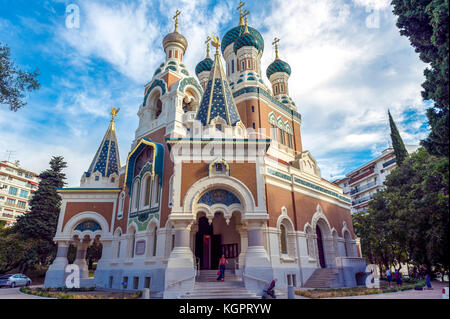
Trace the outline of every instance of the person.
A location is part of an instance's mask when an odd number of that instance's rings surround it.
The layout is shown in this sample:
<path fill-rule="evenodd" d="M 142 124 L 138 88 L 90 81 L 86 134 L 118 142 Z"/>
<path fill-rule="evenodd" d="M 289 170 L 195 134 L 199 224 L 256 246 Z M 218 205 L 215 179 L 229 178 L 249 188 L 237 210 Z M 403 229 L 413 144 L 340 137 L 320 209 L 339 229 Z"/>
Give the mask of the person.
<path fill-rule="evenodd" d="M 217 279 L 217 281 L 224 281 L 224 277 L 225 273 L 226 264 L 228 264 L 228 260 L 225 258 L 225 254 L 224 256 L 223 254 L 219 261 L 219 275 Z"/>
<path fill-rule="evenodd" d="M 399 269 L 396 269 L 395 274 L 395 278 L 397 286 L 398 287 L 400 287 L 402 285 L 402 281 L 401 277 L 402 277 L 400 272 Z"/>
<path fill-rule="evenodd" d="M 431 290 L 433 289 L 431 283 L 431 277 L 429 273 L 427 273 L 425 278 L 426 284 L 427 289 Z"/>
<path fill-rule="evenodd" d="M 388 269 L 387 268 L 386 275 L 388 282 L 389 287 L 391 287 L 392 279 L 392 274 L 390 269 Z"/>
<path fill-rule="evenodd" d="M 273 298 L 271 299 L 276 299 L 275 292 L 275 290 L 274 290 L 277 279 L 273 279 L 275 280 L 272 280 L 267 290 L 264 290 L 263 299 L 268 299 L 268 297 Z"/>

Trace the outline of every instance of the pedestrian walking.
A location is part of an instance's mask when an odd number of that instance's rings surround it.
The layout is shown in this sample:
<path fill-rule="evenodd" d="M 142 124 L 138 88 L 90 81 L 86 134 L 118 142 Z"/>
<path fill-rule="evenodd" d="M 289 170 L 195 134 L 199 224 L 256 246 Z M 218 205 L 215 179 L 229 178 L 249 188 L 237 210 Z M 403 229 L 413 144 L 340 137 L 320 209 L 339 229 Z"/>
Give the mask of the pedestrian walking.
<path fill-rule="evenodd" d="M 220 257 L 218 275 L 217 281 L 224 281 L 225 271 L 227 263 L 228 265 L 228 261 L 225 257 L 225 255 L 222 255 L 221 259 Z"/>
<path fill-rule="evenodd" d="M 388 268 L 386 272 L 386 275 L 388 282 L 389 289 L 391 287 L 392 279 L 392 274 L 390 269 Z"/>

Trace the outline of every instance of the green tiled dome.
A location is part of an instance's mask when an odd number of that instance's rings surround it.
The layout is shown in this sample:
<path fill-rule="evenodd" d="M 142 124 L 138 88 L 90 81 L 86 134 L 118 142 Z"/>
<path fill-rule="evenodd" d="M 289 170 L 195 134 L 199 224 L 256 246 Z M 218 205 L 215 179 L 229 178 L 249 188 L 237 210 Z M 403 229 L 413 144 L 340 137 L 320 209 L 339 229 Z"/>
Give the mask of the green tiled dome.
<path fill-rule="evenodd" d="M 237 26 L 228 31 L 222 39 L 221 48 L 222 54 L 226 48 L 230 45 L 234 43 L 237 38 L 244 34 L 245 28 L 245 26 Z M 264 49 L 264 41 L 260 33 L 255 29 L 249 26 L 248 25 L 248 30 L 250 34 L 251 34 L 256 38 L 262 52 Z"/>
<path fill-rule="evenodd" d="M 291 69 L 288 63 L 285 62 L 281 60 L 277 59 L 272 64 L 271 63 L 267 69 L 266 74 L 269 79 L 272 74 L 279 72 L 283 72 L 288 74 L 289 76 L 291 73 Z"/>
<path fill-rule="evenodd" d="M 234 41 L 234 52 L 236 53 L 240 48 L 245 47 L 254 46 L 258 51 L 262 51 L 263 47 L 257 37 L 253 35 L 250 33 L 244 33 Z"/>
<path fill-rule="evenodd" d="M 213 64 L 213 60 L 209 58 L 205 58 L 205 59 L 198 63 L 195 69 L 195 72 L 197 76 L 202 72 L 205 71 L 211 71 Z"/>

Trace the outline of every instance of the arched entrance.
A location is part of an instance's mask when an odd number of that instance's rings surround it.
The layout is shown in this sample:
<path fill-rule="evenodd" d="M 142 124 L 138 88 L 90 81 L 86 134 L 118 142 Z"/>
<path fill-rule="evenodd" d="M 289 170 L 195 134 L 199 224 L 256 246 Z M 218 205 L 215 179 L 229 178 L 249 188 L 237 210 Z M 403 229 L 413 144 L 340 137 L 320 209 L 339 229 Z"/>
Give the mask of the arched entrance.
<path fill-rule="evenodd" d="M 240 218 L 239 214 L 233 214 L 229 221 L 227 222 L 222 212 L 216 212 L 211 221 L 204 214 L 198 218 L 197 225 L 197 232 L 195 235 L 195 255 L 200 262 L 200 269 L 206 270 L 211 269 L 218 269 L 218 263 L 221 256 L 224 255 L 229 260 L 230 268 L 234 268 L 239 256 L 241 249 L 241 238 L 237 228 L 240 223 Z"/>
<path fill-rule="evenodd" d="M 319 226 L 316 226 L 316 231 L 317 241 L 318 251 L 319 263 L 321 268 L 326 268 L 326 266 L 324 250 L 323 242 L 322 233 Z"/>

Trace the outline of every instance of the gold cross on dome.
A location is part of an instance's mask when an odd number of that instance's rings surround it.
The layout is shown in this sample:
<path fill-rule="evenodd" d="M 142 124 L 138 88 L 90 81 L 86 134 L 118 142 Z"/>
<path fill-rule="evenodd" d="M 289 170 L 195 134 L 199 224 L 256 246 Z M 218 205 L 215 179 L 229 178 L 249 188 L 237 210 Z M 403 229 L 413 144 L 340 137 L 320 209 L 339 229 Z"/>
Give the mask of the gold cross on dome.
<path fill-rule="evenodd" d="M 244 33 L 248 33 L 248 18 L 247 16 L 251 13 L 247 10 L 245 10 L 243 15 L 242 16 L 244 19 L 245 17 L 245 29 Z"/>
<path fill-rule="evenodd" d="M 175 21 L 175 32 L 177 32 L 178 26 L 178 17 L 180 16 L 181 12 L 178 10 L 176 10 L 175 16 L 173 18 Z"/>
<path fill-rule="evenodd" d="M 207 43 L 207 56 L 209 59 L 210 45 L 211 37 L 209 36 L 208 36 L 205 42 L 206 45 Z"/>
<path fill-rule="evenodd" d="M 239 25 L 243 25 L 244 21 L 243 23 L 243 9 L 242 9 L 245 4 L 245 2 L 241 1 L 240 0 L 240 4 L 237 9 L 238 10 L 240 11 L 240 21 Z"/>
<path fill-rule="evenodd" d="M 275 37 L 273 42 L 272 45 L 274 45 L 275 49 L 276 59 L 279 59 L 278 54 L 278 44 L 280 40 L 281 39 L 279 39 Z"/>
<path fill-rule="evenodd" d="M 212 34 L 212 44 L 216 49 L 217 52 L 215 53 L 218 53 L 218 50 L 221 44 L 220 42 L 220 38 L 215 36 L 216 35 Z"/>
<path fill-rule="evenodd" d="M 112 117 L 112 121 L 116 120 L 115 119 L 115 118 L 119 112 L 120 110 L 120 108 L 111 107 L 111 113 L 110 113 Z"/>

